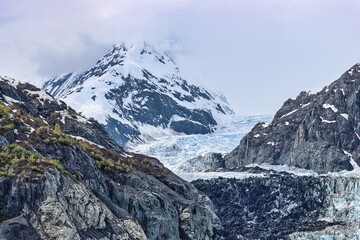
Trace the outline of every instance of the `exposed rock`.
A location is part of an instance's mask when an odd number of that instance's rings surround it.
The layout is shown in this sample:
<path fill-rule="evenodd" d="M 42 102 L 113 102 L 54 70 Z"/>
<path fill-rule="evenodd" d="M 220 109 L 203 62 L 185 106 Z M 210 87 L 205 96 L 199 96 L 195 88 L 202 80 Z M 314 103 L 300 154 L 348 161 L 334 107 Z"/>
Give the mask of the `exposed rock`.
<path fill-rule="evenodd" d="M 0 147 L 1 147 L 9 143 L 5 137 L 0 135 Z"/>
<path fill-rule="evenodd" d="M 360 65 L 356 64 L 337 80 L 317 93 L 303 92 L 295 99 L 287 100 L 275 116 L 271 123 L 260 123 L 255 126 L 250 133 L 242 139 L 240 145 L 224 158 L 227 169 L 255 163 L 266 163 L 276 165 L 286 165 L 315 170 L 320 173 L 335 172 L 357 168 L 360 161 L 360 139 L 359 135 L 360 131 Z"/>
<path fill-rule="evenodd" d="M 169 171 L 156 159 L 127 152 L 120 148 L 96 122 L 85 119 L 61 102 L 55 100 L 44 92 L 30 85 L 19 83 L 11 79 L 0 79 L 0 140 L 5 144 L 0 153 L 0 239 L 147 239 L 215 239 L 221 227 L 219 220 L 215 214 L 210 200 L 189 183 L 184 181 Z"/>
<path fill-rule="evenodd" d="M 224 226 L 224 235 L 226 239 L 238 239 L 236 235 L 241 235 L 247 239 L 317 239 L 324 236 L 331 236 L 342 240 L 343 235 L 347 239 L 356 239 L 357 230 L 360 223 L 360 178 L 356 176 L 297 176 L 289 174 L 268 174 L 264 177 L 253 177 L 245 179 L 226 179 L 198 180 L 193 182 L 196 187 L 208 195 L 214 204 L 216 212 Z"/>
<path fill-rule="evenodd" d="M 0 237 L 1 239 L 12 240 L 41 240 L 41 238 L 34 228 L 31 225 L 23 216 L 19 216 L 12 219 L 8 220 L 5 221 L 0 224 Z"/>

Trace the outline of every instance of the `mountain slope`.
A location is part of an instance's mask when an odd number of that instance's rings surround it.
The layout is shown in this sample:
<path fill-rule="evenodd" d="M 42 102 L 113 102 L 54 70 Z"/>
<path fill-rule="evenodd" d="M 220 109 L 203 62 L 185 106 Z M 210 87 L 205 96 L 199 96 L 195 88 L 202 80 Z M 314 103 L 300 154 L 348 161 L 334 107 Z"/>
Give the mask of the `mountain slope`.
<path fill-rule="evenodd" d="M 317 93 L 303 92 L 295 99 L 287 100 L 275 116 L 270 124 L 258 123 L 241 141 L 240 145 L 224 158 L 227 168 L 239 167 L 254 163 L 260 164 L 265 163 L 276 165 L 286 165 L 315 170 L 320 173 L 345 170 L 351 170 L 358 167 L 360 163 L 360 84 L 360 65 L 356 64 L 346 72 L 337 80 Z"/>
<path fill-rule="evenodd" d="M 223 225 L 225 239 L 237 239 L 242 237 L 248 239 L 359 239 L 360 233 L 360 187 L 359 149 L 360 105 L 360 65 L 356 64 L 337 80 L 317 93 L 303 92 L 295 99 L 288 99 L 276 114 L 271 123 L 259 123 L 241 141 L 237 148 L 223 158 L 219 156 L 209 156 L 208 166 L 216 167 L 225 165 L 225 173 L 235 178 L 223 179 L 198 180 L 193 182 L 196 187 L 208 195 L 214 204 L 215 210 Z"/>
<path fill-rule="evenodd" d="M 213 94 L 202 87 L 191 84 L 184 79 L 178 67 L 166 52 L 160 52 L 146 42 L 139 44 L 123 44 L 115 46 L 90 69 L 80 73 L 69 73 L 46 81 L 43 88 L 59 99 L 63 100 L 87 117 L 95 118 L 104 126 L 107 131 L 120 145 L 125 146 L 128 142 L 145 141 L 166 135 L 172 135 L 180 133 L 191 134 L 204 134 L 212 132 L 221 121 L 233 112 L 223 95 Z"/>
<path fill-rule="evenodd" d="M 39 89 L 29 84 L 23 84 L 8 78 L 0 78 L 0 239 L 211 239 L 215 238 L 215 232 L 220 226 L 209 199 L 188 183 L 182 180 L 167 169 L 156 159 L 124 151 L 109 136 L 100 125 L 82 117 L 64 103 L 55 99 Z"/>

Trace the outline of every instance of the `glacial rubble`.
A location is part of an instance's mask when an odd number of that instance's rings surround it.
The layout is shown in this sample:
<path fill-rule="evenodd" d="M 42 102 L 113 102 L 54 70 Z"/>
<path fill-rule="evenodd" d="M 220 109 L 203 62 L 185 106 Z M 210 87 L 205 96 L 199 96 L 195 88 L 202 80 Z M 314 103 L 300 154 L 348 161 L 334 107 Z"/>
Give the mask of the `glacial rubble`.
<path fill-rule="evenodd" d="M 155 239 L 215 239 L 221 228 L 219 220 L 215 214 L 210 199 L 197 190 L 193 185 L 182 180 L 162 165 L 157 159 L 127 152 L 116 144 L 96 121 L 88 120 L 77 113 L 63 102 L 55 99 L 43 91 L 31 85 L 18 82 L 10 78 L 0 78 L 0 239 Z"/>

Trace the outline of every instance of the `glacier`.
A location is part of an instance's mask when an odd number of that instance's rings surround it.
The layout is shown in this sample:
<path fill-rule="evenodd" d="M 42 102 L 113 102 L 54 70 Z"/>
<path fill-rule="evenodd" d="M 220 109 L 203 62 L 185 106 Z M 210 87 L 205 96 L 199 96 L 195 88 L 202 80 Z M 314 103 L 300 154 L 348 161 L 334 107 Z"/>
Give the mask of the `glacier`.
<path fill-rule="evenodd" d="M 133 152 L 139 153 L 157 158 L 168 168 L 180 176 L 189 181 L 199 178 L 205 178 L 229 175 L 227 176 L 239 175 L 239 173 L 230 173 L 226 174 L 218 172 L 208 173 L 183 172 L 177 167 L 183 164 L 188 160 L 212 152 L 226 154 L 235 148 L 239 143 L 242 137 L 249 132 L 256 123 L 261 122 L 267 122 L 271 120 L 273 116 L 269 115 L 241 116 L 236 116 L 234 115 L 216 129 L 214 133 L 202 135 L 195 134 L 191 135 L 177 135 L 169 137 L 166 137 L 145 143 L 129 146 L 129 150 Z"/>

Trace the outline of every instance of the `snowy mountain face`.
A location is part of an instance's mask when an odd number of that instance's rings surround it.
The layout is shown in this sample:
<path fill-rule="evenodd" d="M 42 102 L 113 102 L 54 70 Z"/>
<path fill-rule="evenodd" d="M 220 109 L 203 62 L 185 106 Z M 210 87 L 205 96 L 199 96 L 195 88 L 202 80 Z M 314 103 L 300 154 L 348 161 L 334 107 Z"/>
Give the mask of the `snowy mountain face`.
<path fill-rule="evenodd" d="M 114 47 L 91 68 L 81 73 L 70 73 L 55 77 L 45 82 L 43 88 L 56 97 L 62 100 L 87 117 L 95 119 L 104 126 L 108 133 L 122 146 L 129 145 L 138 142 L 144 142 L 167 136 L 181 134 L 205 134 L 213 132 L 227 117 L 233 115 L 233 111 L 222 95 L 215 94 L 200 86 L 194 85 L 185 80 L 175 62 L 164 52 L 160 52 L 147 43 L 129 45 L 123 44 Z"/>

